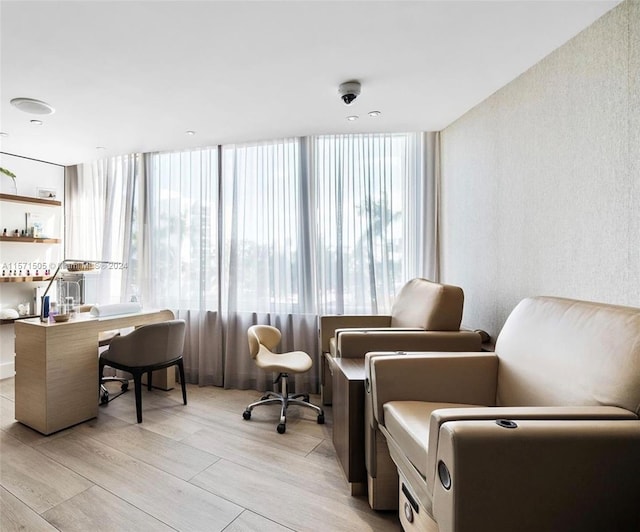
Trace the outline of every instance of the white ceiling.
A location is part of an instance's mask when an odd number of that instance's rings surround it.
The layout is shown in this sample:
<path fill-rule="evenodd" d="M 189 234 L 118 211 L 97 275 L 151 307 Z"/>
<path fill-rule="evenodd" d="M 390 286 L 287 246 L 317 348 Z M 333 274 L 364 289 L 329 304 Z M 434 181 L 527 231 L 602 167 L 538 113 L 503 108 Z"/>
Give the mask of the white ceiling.
<path fill-rule="evenodd" d="M 14 1 L 0 1 L 1 51 L 0 130 L 10 135 L 0 138 L 0 150 L 61 164 L 73 164 L 122 153 L 159 151 L 324 133 L 441 130 L 600 17 L 620 1 L 302 1 Z M 29 97 L 46 101 L 56 108 L 55 114 L 43 117 L 43 126 L 29 124 L 33 117 L 9 105 L 14 97 Z M 353 78 L 362 82 L 362 94 L 349 108 L 338 98 L 337 85 Z M 376 119 L 366 116 L 368 111 L 379 110 L 384 114 Z M 361 115 L 357 122 L 347 122 L 346 115 Z M 198 132 L 194 137 L 185 135 L 186 129 Z"/>

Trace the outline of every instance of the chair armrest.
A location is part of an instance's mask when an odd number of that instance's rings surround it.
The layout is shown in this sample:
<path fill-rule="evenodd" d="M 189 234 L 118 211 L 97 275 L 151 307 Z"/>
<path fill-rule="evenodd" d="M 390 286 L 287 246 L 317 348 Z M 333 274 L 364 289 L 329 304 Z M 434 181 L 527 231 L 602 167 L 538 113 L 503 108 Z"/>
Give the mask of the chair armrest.
<path fill-rule="evenodd" d="M 385 402 L 406 400 L 474 404 L 491 406 L 495 404 L 497 377 L 498 359 L 495 353 L 468 352 L 456 353 L 414 353 L 402 354 L 371 352 L 366 354 L 365 361 L 367 401 L 371 401 L 373 416 L 378 423 L 384 426 L 383 407 Z"/>
<path fill-rule="evenodd" d="M 428 448 L 430 451 L 427 457 L 427 481 L 430 491 L 433 489 L 436 469 L 436 460 L 440 430 L 444 424 L 454 421 L 471 421 L 504 419 L 517 421 L 522 420 L 638 420 L 637 416 L 632 412 L 623 408 L 607 406 L 575 406 L 567 407 L 489 407 L 467 408 L 453 408 L 439 409 L 432 412 L 430 419 Z"/>
<path fill-rule="evenodd" d="M 391 324 L 391 315 L 325 315 L 320 317 L 320 329 L 319 333 L 321 352 L 329 352 L 329 340 L 334 337 L 336 329 L 345 328 L 365 328 L 372 327 L 374 328 L 387 327 Z"/>
<path fill-rule="evenodd" d="M 517 421 L 518 428 L 502 428 L 492 421 L 475 420 L 446 422 L 441 429 L 437 456 L 438 472 L 433 494 L 433 514 L 440 530 L 468 531 L 473 530 L 555 530 L 640 530 L 640 506 L 637 501 L 640 487 L 640 421 L 530 420 Z M 445 465 L 450 475 L 451 484 L 448 490 L 442 484 L 441 463 Z"/>
<path fill-rule="evenodd" d="M 410 330 L 400 330 L 393 332 L 371 330 L 367 331 L 342 331 L 337 338 L 337 351 L 341 357 L 350 358 L 363 358 L 367 352 L 376 351 L 429 351 L 460 352 L 481 351 L 481 336 L 475 332 L 465 331 L 450 332 L 438 331 Z"/>
<path fill-rule="evenodd" d="M 130 365 L 131 359 L 135 350 L 133 345 L 134 337 L 136 335 L 129 334 L 125 335 L 116 336 L 112 338 L 108 345 L 108 349 L 103 354 L 106 359 L 125 364 Z"/>

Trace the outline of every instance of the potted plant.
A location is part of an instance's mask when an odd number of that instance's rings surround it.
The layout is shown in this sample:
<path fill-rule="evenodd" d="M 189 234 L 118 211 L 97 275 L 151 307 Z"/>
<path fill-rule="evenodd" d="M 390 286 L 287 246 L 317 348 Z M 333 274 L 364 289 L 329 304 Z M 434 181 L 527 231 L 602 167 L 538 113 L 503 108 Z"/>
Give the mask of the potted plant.
<path fill-rule="evenodd" d="M 0 167 L 0 174 L 6 175 L 8 177 L 12 180 L 13 184 L 13 194 L 17 194 L 17 190 L 16 175 L 12 172 L 6 168 Z"/>

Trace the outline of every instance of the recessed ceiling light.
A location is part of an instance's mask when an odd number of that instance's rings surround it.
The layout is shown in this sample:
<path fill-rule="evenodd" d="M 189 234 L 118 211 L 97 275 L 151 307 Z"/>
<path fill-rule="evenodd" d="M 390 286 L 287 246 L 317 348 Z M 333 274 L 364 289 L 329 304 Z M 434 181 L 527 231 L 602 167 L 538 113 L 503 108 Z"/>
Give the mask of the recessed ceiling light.
<path fill-rule="evenodd" d="M 360 117 L 357 115 L 350 115 L 352 116 L 348 116 L 347 119 L 349 121 L 354 121 L 358 119 Z"/>
<path fill-rule="evenodd" d="M 196 132 L 191 130 L 187 130 L 185 133 L 190 136 L 194 136 L 196 133 Z"/>
<path fill-rule="evenodd" d="M 41 120 L 33 119 L 29 122 L 33 125 L 39 125 L 37 126 L 43 125 L 43 122 Z"/>
<path fill-rule="evenodd" d="M 8 133 L 4 132 L 0 132 L 0 137 L 8 137 L 9 135 Z"/>
<path fill-rule="evenodd" d="M 371 117 L 379 117 L 381 114 L 381 112 L 379 111 L 371 111 L 367 114 Z"/>
<path fill-rule="evenodd" d="M 39 100 L 28 98 L 21 98 L 10 99 L 10 103 L 20 110 L 27 113 L 41 115 L 46 115 L 54 113 L 55 109 L 49 104 Z"/>
<path fill-rule="evenodd" d="M 100 151 L 104 151 L 106 148 L 102 146 L 98 146 L 97 145 L 96 150 Z"/>

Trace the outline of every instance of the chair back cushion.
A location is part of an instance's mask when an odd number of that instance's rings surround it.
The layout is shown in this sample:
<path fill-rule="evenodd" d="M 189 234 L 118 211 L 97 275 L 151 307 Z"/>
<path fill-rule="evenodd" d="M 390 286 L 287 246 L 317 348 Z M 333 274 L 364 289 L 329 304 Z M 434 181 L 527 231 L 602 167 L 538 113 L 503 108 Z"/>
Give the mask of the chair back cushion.
<path fill-rule="evenodd" d="M 590 405 L 617 406 L 640 414 L 640 309 L 550 297 L 527 298 L 519 303 L 508 318 L 497 340 L 496 351 L 499 360 L 497 398 L 497 406 L 561 406 Z"/>
<path fill-rule="evenodd" d="M 185 320 L 171 320 L 163 322 L 141 326 L 127 335 L 114 338 L 107 353 L 107 358 L 129 367 L 141 367 L 158 364 L 178 358 L 183 354 L 185 334 Z"/>
<path fill-rule="evenodd" d="M 252 325 L 247 332 L 249 347 L 251 356 L 255 359 L 260 350 L 260 345 L 264 345 L 269 351 L 274 351 L 281 339 L 281 333 L 277 328 L 267 325 Z"/>
<path fill-rule="evenodd" d="M 395 300 L 391 312 L 391 327 L 400 327 L 421 328 L 432 331 L 459 331 L 462 317 L 464 298 L 463 290 L 459 287 L 451 285 L 446 285 L 432 282 L 425 279 L 417 278 L 406 283 Z"/>

